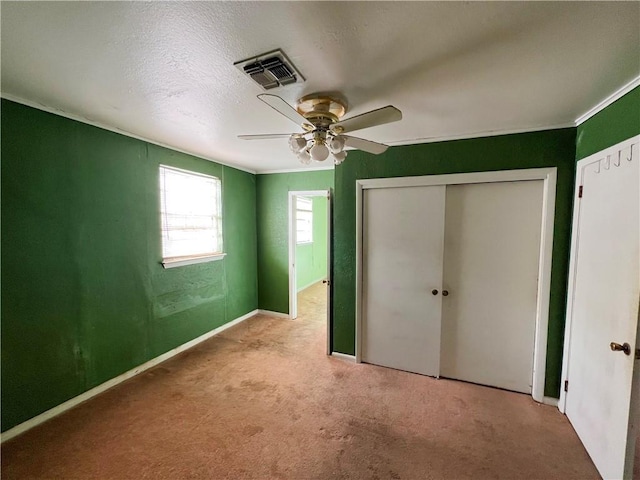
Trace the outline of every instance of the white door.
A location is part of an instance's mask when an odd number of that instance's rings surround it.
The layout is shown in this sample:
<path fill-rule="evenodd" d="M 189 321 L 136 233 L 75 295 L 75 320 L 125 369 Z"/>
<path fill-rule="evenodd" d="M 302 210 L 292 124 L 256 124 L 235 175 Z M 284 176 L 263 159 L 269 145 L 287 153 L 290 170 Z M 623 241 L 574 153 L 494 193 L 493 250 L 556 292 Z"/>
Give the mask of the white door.
<path fill-rule="evenodd" d="M 442 295 L 441 294 L 443 251 L 445 187 L 441 186 L 386 188 L 365 190 L 363 201 L 363 304 L 362 361 L 431 376 L 439 376 Z"/>
<path fill-rule="evenodd" d="M 441 372 L 442 376 L 530 394 L 532 382 L 543 203 L 543 180 L 526 181 L 485 183 L 447 186 L 446 198 L 444 281 L 443 288 L 449 293 L 443 300 Z"/>
<path fill-rule="evenodd" d="M 633 430 L 636 413 L 631 408 L 632 379 L 634 370 L 640 288 L 639 222 L 640 218 L 640 174 L 637 138 L 635 145 L 603 152 L 602 157 L 592 157 L 578 164 L 577 180 L 582 187 L 582 198 L 576 199 L 574 230 L 576 236 L 572 258 L 573 280 L 569 298 L 570 336 L 568 342 L 567 388 L 565 412 L 603 478 L 631 478 L 635 437 Z M 612 351 L 610 343 L 628 344 L 629 356 L 622 351 Z"/>

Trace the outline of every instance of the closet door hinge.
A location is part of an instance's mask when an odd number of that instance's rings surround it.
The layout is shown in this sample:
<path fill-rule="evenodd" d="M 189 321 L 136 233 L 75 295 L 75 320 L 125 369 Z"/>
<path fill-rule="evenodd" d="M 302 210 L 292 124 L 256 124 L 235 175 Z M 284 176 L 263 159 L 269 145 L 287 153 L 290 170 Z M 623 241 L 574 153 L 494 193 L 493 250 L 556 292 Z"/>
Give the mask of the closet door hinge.
<path fill-rule="evenodd" d="M 582 198 L 583 194 L 583 186 L 581 185 L 580 184 L 578 194 L 578 198 Z"/>
<path fill-rule="evenodd" d="M 568 380 L 565 380 L 564 383 L 564 392 L 568 392 L 568 387 L 569 383 Z"/>

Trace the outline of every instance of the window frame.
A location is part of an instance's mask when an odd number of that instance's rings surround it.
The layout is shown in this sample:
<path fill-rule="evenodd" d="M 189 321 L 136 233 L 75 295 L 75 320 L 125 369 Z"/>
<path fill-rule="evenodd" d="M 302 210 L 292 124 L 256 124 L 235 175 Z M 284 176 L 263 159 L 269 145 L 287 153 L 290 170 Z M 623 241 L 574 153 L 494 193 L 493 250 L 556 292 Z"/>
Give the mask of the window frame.
<path fill-rule="evenodd" d="M 209 262 L 223 259 L 227 255 L 224 251 L 224 242 L 223 229 L 224 221 L 223 217 L 222 192 L 222 180 L 218 177 L 194 171 L 183 169 L 168 165 L 160 164 L 158 168 L 159 205 L 160 223 L 161 263 L 165 269 L 178 267 L 182 266 Z M 171 257 L 165 257 L 165 237 L 166 233 L 165 224 L 165 214 L 163 200 L 165 193 L 165 186 L 162 184 L 163 170 L 167 170 L 183 174 L 194 177 L 202 177 L 214 181 L 216 192 L 218 199 L 217 205 L 218 209 L 214 214 L 218 219 L 218 231 L 220 251 Z"/>
<path fill-rule="evenodd" d="M 313 198 L 301 195 L 296 197 L 296 245 L 306 245 L 313 244 Z M 310 239 L 300 241 L 298 233 L 299 231 L 297 227 L 299 219 L 298 212 L 308 212 L 310 215 L 309 227 Z M 301 200 L 308 203 L 309 209 L 304 209 L 298 208 Z"/>

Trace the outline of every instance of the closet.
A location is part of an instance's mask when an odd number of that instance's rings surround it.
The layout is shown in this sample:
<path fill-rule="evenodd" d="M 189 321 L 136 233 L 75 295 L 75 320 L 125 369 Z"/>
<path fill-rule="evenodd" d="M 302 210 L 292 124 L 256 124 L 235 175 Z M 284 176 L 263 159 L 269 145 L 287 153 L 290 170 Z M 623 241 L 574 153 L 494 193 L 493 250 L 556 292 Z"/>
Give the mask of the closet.
<path fill-rule="evenodd" d="M 537 316 L 545 181 L 538 179 L 531 180 L 362 189 L 361 222 L 361 361 L 430 376 L 452 378 L 531 394 Z"/>

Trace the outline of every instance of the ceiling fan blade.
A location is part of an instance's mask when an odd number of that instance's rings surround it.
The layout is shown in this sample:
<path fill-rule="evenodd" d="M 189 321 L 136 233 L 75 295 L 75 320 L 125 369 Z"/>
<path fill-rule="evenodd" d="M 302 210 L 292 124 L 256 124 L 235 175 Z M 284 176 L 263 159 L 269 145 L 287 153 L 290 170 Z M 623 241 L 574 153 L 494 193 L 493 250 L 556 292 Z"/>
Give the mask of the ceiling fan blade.
<path fill-rule="evenodd" d="M 395 107 L 389 105 L 345 120 L 337 123 L 331 126 L 331 129 L 337 132 L 349 132 L 397 121 L 402 120 L 402 112 Z"/>
<path fill-rule="evenodd" d="M 350 147 L 374 154 L 380 154 L 384 152 L 388 149 L 388 145 L 383 144 L 367 140 L 361 138 L 344 135 L 343 136 L 345 140 L 345 145 Z"/>
<path fill-rule="evenodd" d="M 290 105 L 285 100 L 278 96 L 270 94 L 259 94 L 257 97 L 276 111 L 288 118 L 298 125 L 312 125 Z"/>
<path fill-rule="evenodd" d="M 240 139 L 247 140 L 251 140 L 270 139 L 285 138 L 289 137 L 293 135 L 299 135 L 297 134 L 256 134 L 254 135 L 238 135 L 239 140 Z"/>

